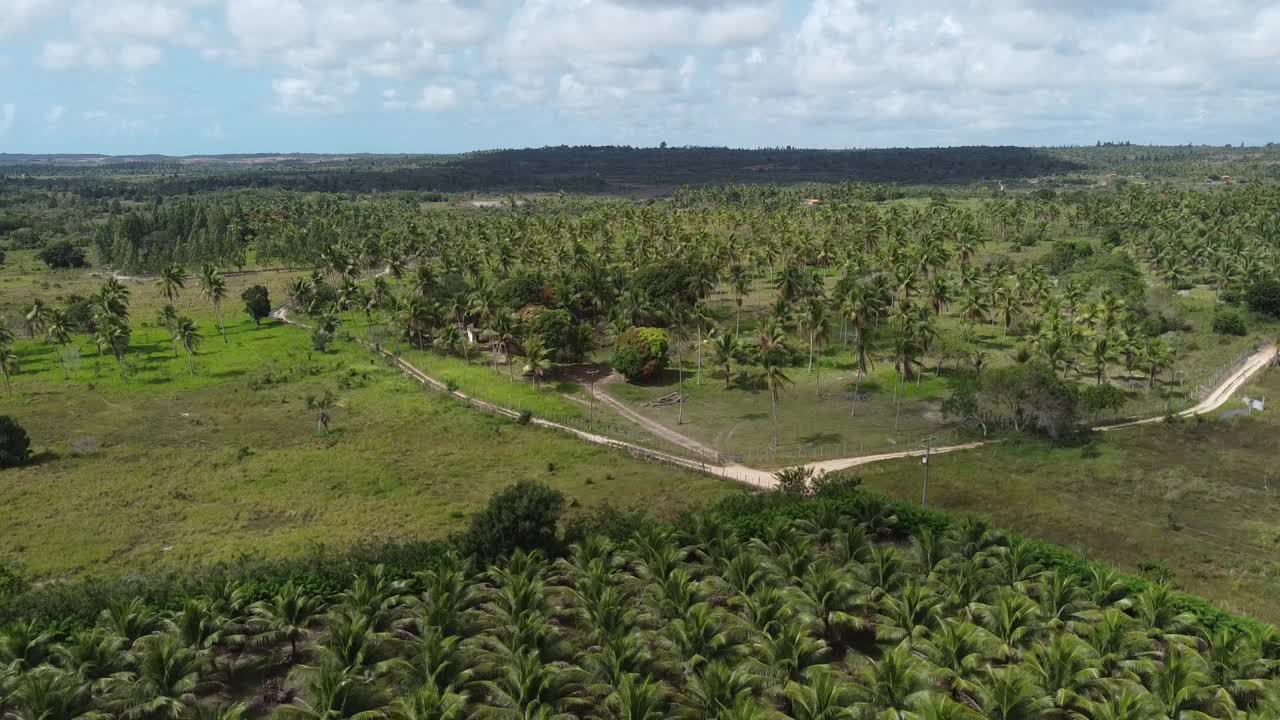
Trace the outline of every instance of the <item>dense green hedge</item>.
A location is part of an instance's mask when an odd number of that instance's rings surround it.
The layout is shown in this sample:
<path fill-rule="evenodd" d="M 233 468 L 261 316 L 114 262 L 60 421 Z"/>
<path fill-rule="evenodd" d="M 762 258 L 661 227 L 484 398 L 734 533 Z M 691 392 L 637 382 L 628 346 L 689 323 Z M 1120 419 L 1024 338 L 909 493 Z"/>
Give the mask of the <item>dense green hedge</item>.
<path fill-rule="evenodd" d="M 300 585 L 308 594 L 334 594 L 346 589 L 352 577 L 374 564 L 384 564 L 391 579 L 405 579 L 430 566 L 450 549 L 475 540 L 474 530 L 442 542 L 410 542 L 360 545 L 342 550 L 319 546 L 299 557 L 274 560 L 251 557 L 189 569 L 133 573 L 110 578 L 91 577 L 30 587 L 0 566 L 0 625 L 31 621 L 63 631 L 89 626 L 103 609 L 117 599 L 139 597 L 152 608 L 177 610 L 188 595 L 211 594 L 232 581 L 246 586 L 253 599 L 267 599 L 288 581 Z M 961 530 L 962 520 L 953 515 L 879 497 L 861 489 L 855 477 L 829 483 L 814 497 L 805 498 L 779 494 L 734 494 L 703 511 L 686 515 L 673 524 L 685 530 L 716 523 L 747 537 L 763 537 L 778 525 L 833 514 L 864 519 L 875 518 L 887 539 L 906 539 L 927 528 L 936 533 Z M 646 511 L 606 508 L 576 517 L 562 528 L 565 545 L 592 533 L 627 538 L 643 525 L 656 522 Z M 1002 531 L 1004 538 L 1025 541 L 1034 561 L 1046 568 L 1083 577 L 1098 564 L 1056 545 Z M 1226 612 L 1202 598 L 1181 594 L 1176 609 L 1193 613 L 1207 629 L 1229 628 L 1240 632 L 1257 627 L 1258 621 Z M 1122 575 L 1126 590 L 1135 595 L 1150 586 L 1150 580 Z M 543 550 L 555 551 L 542 536 L 535 533 Z M 512 492 L 510 488 L 494 497 L 499 500 Z"/>
<path fill-rule="evenodd" d="M 855 483 L 835 484 L 829 491 L 812 498 L 799 498 L 778 494 L 731 496 L 708 511 L 712 518 L 750 536 L 761 536 L 776 524 L 833 513 L 863 517 L 888 510 L 896 518 L 892 531 L 900 539 L 912 536 L 926 528 L 936 533 L 959 529 L 961 520 L 953 515 L 887 499 L 857 488 Z M 1102 566 L 1062 547 L 1007 531 L 1001 531 L 1010 541 L 1023 540 L 1031 552 L 1032 559 L 1046 569 L 1085 577 L 1093 567 Z M 1246 630 L 1259 624 L 1257 620 L 1232 614 L 1197 596 L 1178 594 L 1177 610 L 1193 613 L 1208 630 L 1226 627 L 1235 630 Z M 1127 592 L 1136 595 L 1153 583 L 1145 579 L 1121 574 Z"/>

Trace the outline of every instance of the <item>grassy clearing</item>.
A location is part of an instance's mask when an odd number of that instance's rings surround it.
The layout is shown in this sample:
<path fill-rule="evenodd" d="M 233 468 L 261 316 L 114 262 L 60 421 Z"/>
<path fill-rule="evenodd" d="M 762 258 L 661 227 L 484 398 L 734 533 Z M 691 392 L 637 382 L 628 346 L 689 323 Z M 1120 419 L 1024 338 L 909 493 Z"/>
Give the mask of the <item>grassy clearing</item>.
<path fill-rule="evenodd" d="M 51 271 L 29 250 L 8 251 L 4 265 L 0 267 L 0 316 L 11 318 L 10 327 L 18 331 L 21 315 L 34 299 L 41 299 L 51 306 L 61 305 L 70 295 L 88 296 L 97 291 L 111 274 L 98 268 Z M 287 296 L 287 286 L 292 279 L 306 273 L 292 272 L 252 272 L 226 276 L 228 296 L 224 304 L 224 314 L 243 318 L 241 292 L 252 285 L 263 285 L 268 288 L 274 305 L 282 304 Z M 123 283 L 131 290 L 131 313 L 136 321 L 151 321 L 166 302 L 150 279 L 124 279 Z M 185 289 L 174 304 L 180 314 L 213 316 L 210 304 L 200 293 L 197 278 L 188 276 Z M 197 268 L 187 268 L 188 272 L 194 272 Z"/>
<path fill-rule="evenodd" d="M 677 373 L 673 370 L 647 385 L 610 384 L 608 391 L 640 413 L 721 452 L 764 467 L 776 467 L 807 458 L 899 449 L 927 435 L 948 431 L 940 408 L 957 384 L 973 378 L 972 362 L 940 355 L 949 338 L 960 338 L 964 325 L 951 308 L 935 324 L 940 338 L 923 358 L 924 376 L 907 384 L 900 411 L 893 398 L 897 378 L 893 369 L 892 351 L 884 337 L 872 347 L 873 368 L 861 391 L 867 396 L 850 411 L 857 356 L 848 348 L 838 319 L 833 320 L 832 334 L 816 361 L 821 365 L 821 394 L 818 387 L 818 374 L 802 364 L 785 370 L 795 384 L 787 388 L 779 407 L 779 449 L 773 453 L 772 406 L 768 392 L 744 382 L 725 390 L 722 369 L 704 363 L 702 385 L 693 383 L 695 343 L 690 341 L 684 357 L 685 389 L 689 396 L 680 424 L 678 406 L 650 408 L 640 404 L 677 390 Z M 1211 332 L 1216 295 L 1205 287 L 1178 294 L 1155 286 L 1148 293 L 1153 306 L 1170 309 L 1189 324 L 1189 330 L 1168 334 L 1177 358 L 1174 368 L 1159 376 L 1153 389 L 1148 388 L 1146 373 L 1140 368 L 1126 369 L 1121 362 L 1113 362 L 1106 371 L 1109 381 L 1127 390 L 1129 403 L 1117 416 L 1154 416 L 1195 403 L 1199 389 L 1211 387 L 1256 344 L 1280 334 L 1280 322 L 1252 317 L 1249 336 L 1224 336 Z M 1000 325 L 979 322 L 970 328 L 973 344 L 984 352 L 984 367 L 1010 366 L 1020 348 L 1028 348 L 1030 339 L 1008 335 Z M 743 336 L 748 336 L 766 314 L 776 295 L 769 284 L 759 280 L 745 299 L 741 322 Z M 711 302 L 722 328 L 732 329 L 737 321 L 733 295 L 721 288 Z M 1093 384 L 1093 374 L 1083 365 L 1068 377 L 1083 384 Z M 807 352 L 807 344 L 795 339 L 795 347 Z"/>
<path fill-rule="evenodd" d="M 18 417 L 32 435 L 38 462 L 0 474 L 0 506 L 6 507 L 6 521 L 0 529 L 0 548 L 39 575 L 56 576 L 160 562 L 173 563 L 229 558 L 241 553 L 289 554 L 314 543 L 341 544 L 392 537 L 439 537 L 456 527 L 496 489 L 522 478 L 542 479 L 564 491 L 583 509 L 607 502 L 648 507 L 667 515 L 735 490 L 729 484 L 641 462 L 563 436 L 486 416 L 422 389 L 350 343 L 338 343 L 329 354 L 312 353 L 306 332 L 279 325 L 229 321 L 229 345 L 216 336 L 209 314 L 198 317 L 206 339 L 193 377 L 184 358 L 175 358 L 162 329 L 142 327 L 135 330 L 129 381 L 121 384 L 110 356 L 100 361 L 92 344 L 80 338 L 80 364 L 66 382 L 49 348 L 20 343 L 23 369 L 1 411 Z M 342 400 L 330 433 L 319 434 L 305 398 L 333 389 Z"/>
<path fill-rule="evenodd" d="M 1216 417 L 1169 426 L 1158 424 L 1100 435 L 1096 440 L 1097 457 L 1079 448 L 1054 448 L 1038 443 L 1006 444 L 932 458 L 929 482 L 929 505 L 947 510 L 980 514 L 1002 525 L 1073 549 L 1129 571 L 1141 571 L 1145 564 L 1166 566 L 1185 589 L 1219 601 L 1231 610 L 1280 621 L 1280 467 L 1276 463 L 1275 441 L 1280 432 L 1280 412 L 1272 405 L 1265 413 L 1223 420 Z M 861 472 L 868 487 L 899 499 L 919 501 L 923 473 L 919 459 L 866 466 Z M 1280 371 L 1271 370 L 1240 394 L 1280 401 Z M 1234 401 L 1222 410 L 1244 407 Z"/>
<path fill-rule="evenodd" d="M 764 387 L 724 387 L 723 370 L 704 365 L 702 383 L 695 383 L 695 367 L 686 363 L 684 388 L 687 395 L 683 424 L 678 423 L 680 409 L 675 404 L 648 408 L 641 404 L 679 389 L 677 373 L 671 370 L 655 381 L 644 385 L 613 383 L 606 390 L 641 414 L 716 449 L 741 458 L 745 463 L 765 467 L 780 467 L 820 452 L 830 455 L 855 454 L 898 448 L 942 427 L 941 400 L 947 393 L 949 378 L 928 373 L 905 386 L 900 411 L 895 406 L 893 396 L 896 379 L 891 366 L 881 364 L 863 381 L 858 402 L 851 401 L 857 373 L 851 363 L 836 356 L 824 358 L 824 368 L 820 374 L 801 367 L 787 369 L 793 385 L 787 387 L 778 404 L 779 450 L 773 450 L 773 406 L 769 392 Z"/>

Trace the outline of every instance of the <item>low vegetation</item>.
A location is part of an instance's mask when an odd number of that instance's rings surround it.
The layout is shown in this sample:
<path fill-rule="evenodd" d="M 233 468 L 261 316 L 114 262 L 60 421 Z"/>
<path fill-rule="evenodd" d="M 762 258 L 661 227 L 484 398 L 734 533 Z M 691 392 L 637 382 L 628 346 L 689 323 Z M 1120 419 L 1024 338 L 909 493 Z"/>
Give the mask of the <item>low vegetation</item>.
<path fill-rule="evenodd" d="M 865 495 L 847 483 L 832 483 L 813 501 L 785 497 L 730 502 L 675 528 L 616 513 L 604 519 L 612 534 L 592 534 L 590 522 L 570 529 L 569 546 L 560 546 L 555 491 L 530 484 L 509 489 L 476 521 L 472 532 L 531 542 L 484 565 L 446 545 L 425 551 L 408 567 L 376 565 L 359 572 L 338 592 L 313 591 L 301 576 L 267 588 L 236 580 L 155 606 L 139 598 L 115 597 L 89 627 L 48 630 L 37 620 L 7 630 L 0 645 L 0 700 L 14 717 L 99 717 L 453 718 L 478 717 L 721 718 L 1118 718 L 1271 717 L 1279 712 L 1275 668 L 1280 649 L 1275 629 L 1216 613 L 1164 585 L 1128 579 L 1039 543 L 996 532 L 981 522 L 953 523 L 943 515 L 904 511 Z M 504 507 L 542 508 L 511 519 Z"/>

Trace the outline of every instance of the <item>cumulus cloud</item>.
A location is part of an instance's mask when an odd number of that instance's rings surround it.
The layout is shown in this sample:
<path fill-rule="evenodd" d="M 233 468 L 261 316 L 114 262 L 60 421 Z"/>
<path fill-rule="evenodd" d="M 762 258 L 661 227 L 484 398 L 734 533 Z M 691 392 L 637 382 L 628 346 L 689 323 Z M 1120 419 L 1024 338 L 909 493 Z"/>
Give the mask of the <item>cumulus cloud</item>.
<path fill-rule="evenodd" d="M 272 96 L 271 109 L 296 115 L 376 111 L 535 112 L 552 121 L 563 115 L 608 116 L 612 121 L 590 126 L 619 134 L 674 128 L 704 142 L 723 142 L 722 132 L 770 143 L 783 128 L 796 143 L 813 136 L 829 144 L 1067 141 L 1108 137 L 1112 127 L 1160 133 L 1167 129 L 1262 128 L 1280 111 L 1280 4 L 1250 0 L 990 0 L 975 4 L 938 0 L 258 0 L 6 0 L 0 35 L 41 27 L 37 65 L 52 70 L 152 71 L 184 53 L 199 61 L 229 65 Z"/>
<path fill-rule="evenodd" d="M 44 118 L 47 125 L 53 127 L 57 125 L 66 114 L 66 106 L 58 104 L 50 107 L 45 113 Z"/>
<path fill-rule="evenodd" d="M 280 112 L 295 114 L 331 114 L 341 112 L 345 106 L 345 97 L 354 93 L 358 86 L 349 81 L 345 85 L 333 86 L 316 78 L 300 77 L 286 77 L 275 80 L 272 85 L 276 98 L 275 109 Z"/>
<path fill-rule="evenodd" d="M 108 49 L 98 45 L 61 41 L 53 41 L 45 43 L 38 60 L 39 65 L 51 70 L 67 70 L 84 69 L 97 70 L 118 68 L 125 71 L 136 72 L 161 63 L 164 58 L 164 51 L 156 46 L 143 43 L 130 43 L 115 49 Z"/>
<path fill-rule="evenodd" d="M 39 21 L 53 14 L 59 4 L 58 0 L 6 0 L 0 15 L 0 37 L 17 34 L 26 30 Z"/>
<path fill-rule="evenodd" d="M 459 104 L 458 91 L 451 87 L 438 85 L 430 85 L 425 87 L 420 98 L 415 105 L 417 109 L 427 112 L 437 112 L 454 109 Z"/>
<path fill-rule="evenodd" d="M 17 110 L 15 104 L 11 103 L 0 104 L 0 136 L 5 135 L 12 129 L 16 121 Z"/>

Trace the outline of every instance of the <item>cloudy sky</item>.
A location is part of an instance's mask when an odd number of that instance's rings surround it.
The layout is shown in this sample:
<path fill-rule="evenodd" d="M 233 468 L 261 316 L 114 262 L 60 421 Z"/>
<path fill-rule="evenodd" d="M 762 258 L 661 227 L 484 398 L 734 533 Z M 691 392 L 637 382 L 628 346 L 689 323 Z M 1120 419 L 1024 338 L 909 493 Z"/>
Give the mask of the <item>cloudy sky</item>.
<path fill-rule="evenodd" d="M 981 144 L 1070 144 L 1117 138 L 1159 143 L 1262 143 L 1280 137 L 1280 0 L 1190 0 L 0 0 L 0 152 L 438 152 L 565 143 L 763 145 L 830 147 Z"/>

